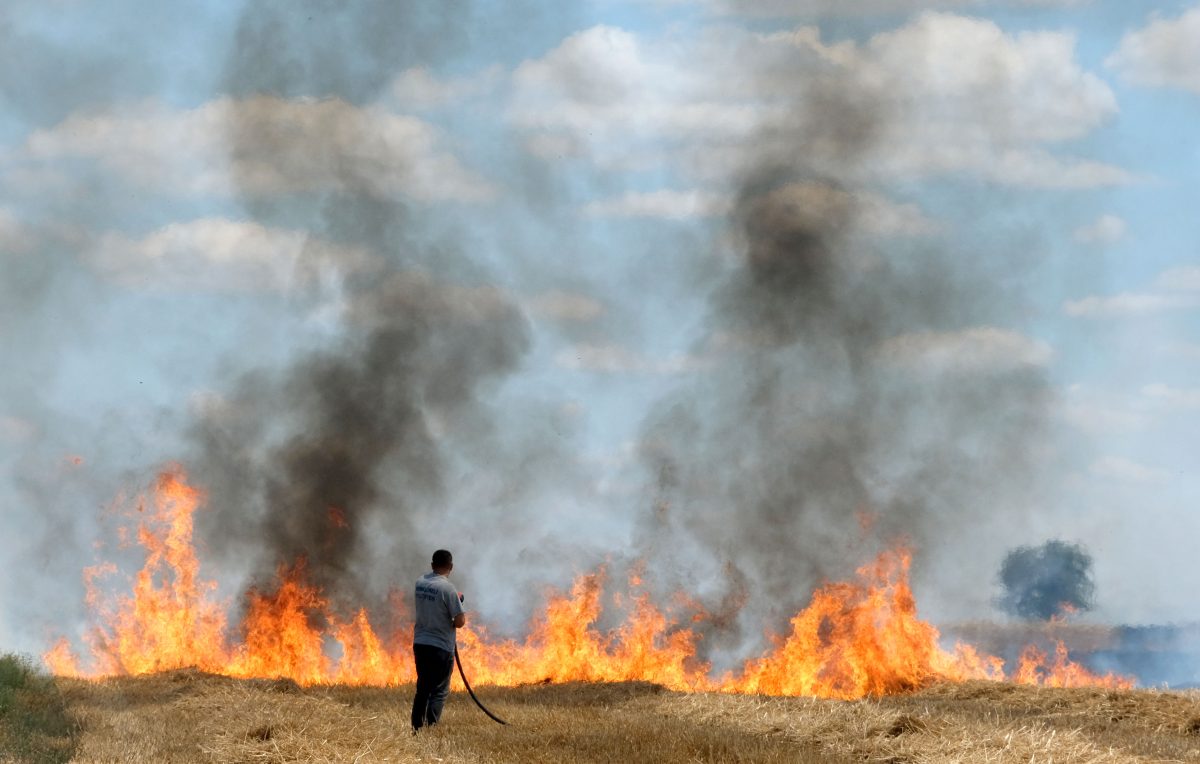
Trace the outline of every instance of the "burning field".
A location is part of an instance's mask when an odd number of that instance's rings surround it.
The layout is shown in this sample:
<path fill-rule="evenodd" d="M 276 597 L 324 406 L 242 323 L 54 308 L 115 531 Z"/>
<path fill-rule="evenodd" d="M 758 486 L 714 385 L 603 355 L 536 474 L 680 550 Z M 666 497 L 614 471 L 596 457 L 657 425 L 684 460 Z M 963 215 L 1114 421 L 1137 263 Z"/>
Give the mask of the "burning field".
<path fill-rule="evenodd" d="M 117 573 L 105 564 L 85 571 L 94 625 L 85 635 L 86 655 L 76 656 L 65 638 L 43 657 L 58 676 L 40 706 L 58 708 L 58 721 L 14 744 L 14 732 L 0 716 L 0 748 L 39 761 L 120 762 L 372 761 L 523 762 L 698 761 L 784 762 L 919 761 L 1071 762 L 1200 761 L 1200 696 L 1130 689 L 1133 678 L 1094 674 L 1070 660 L 1061 642 L 1051 656 L 1030 645 L 1013 668 L 962 643 L 944 649 L 936 629 L 919 618 L 908 580 L 909 555 L 901 549 L 886 552 L 848 581 L 821 586 L 768 651 L 719 676 L 699 656 L 707 614 L 682 594 L 667 612 L 654 605 L 637 577 L 612 597 L 623 619 L 613 630 L 598 628 L 606 582 L 602 570 L 579 577 L 569 592 L 550 595 L 522 641 L 494 639 L 476 623 L 462 631 L 461 653 L 488 706 L 509 722 L 500 728 L 471 705 L 456 675 L 443 724 L 414 737 L 408 729 L 413 675 L 405 597 L 396 595 L 392 613 L 344 612 L 306 579 L 303 561 L 281 569 L 272 587 L 245 592 L 240 623 L 226 622 L 229 605 L 201 575 L 192 539 L 194 514 L 205 498 L 177 467 L 160 475 L 150 494 L 135 502 L 136 538 L 146 554 L 130 593 L 108 597 L 101 583 Z"/>
<path fill-rule="evenodd" d="M 1200 759 L 1198 699 L 1146 688 L 1193 686 L 1198 669 L 1187 550 L 1194 427 L 1167 407 L 1196 411 L 1199 391 L 1174 387 L 1194 372 L 1131 361 L 1122 337 L 1195 362 L 1195 337 L 1100 331 L 1094 319 L 1196 310 L 1197 273 L 1172 262 L 1151 285 L 1143 262 L 1112 296 L 1090 295 L 1120 251 L 1183 251 L 1134 236 L 1164 227 L 1157 215 L 1127 224 L 1096 191 L 1155 176 L 1163 162 L 1118 167 L 1125 147 L 1173 142 L 1095 130 L 1121 113 L 1094 41 L 1079 47 L 1065 3 L 825 2 L 332 3 L 322 0 L 165 4 L 162 16 L 72 4 L 69 24 L 30 1 L 0 8 L 0 39 L 21 78 L 68 71 L 18 88 L 47 98 L 12 103 L 0 134 L 0 346 L 10 363 L 0 375 L 0 503 L 16 531 L 1 535 L 0 650 L 39 655 L 32 663 L 0 658 L 0 757 L 90 761 L 695 761 L 1112 761 Z M 407 715 L 414 684 L 412 582 L 438 547 L 454 551 L 470 617 L 458 640 L 466 676 L 510 726 L 493 725 L 456 690 L 443 727 L 410 737 Z"/>
<path fill-rule="evenodd" d="M 1008 681 L 1031 686 L 1128 688 L 1134 679 L 1093 673 L 1070 659 L 1061 641 L 1051 657 L 1031 644 L 1012 668 L 964 643 L 944 650 L 937 628 L 920 619 L 908 579 L 909 552 L 894 548 L 860 569 L 854 581 L 827 583 L 813 593 L 810 604 L 790 619 L 791 632 L 772 636 L 773 648 L 731 672 L 715 677 L 709 664 L 697 657 L 701 627 L 709 616 L 684 593 L 677 595 L 672 613 L 656 606 L 636 575 L 614 599 L 623 612 L 623 623 L 604 633 L 596 628 L 605 581 L 603 570 L 578 577 L 569 593 L 551 595 L 522 642 L 490 638 L 483 625 L 464 628 L 460 646 L 479 685 L 511 686 L 569 682 L 649 682 L 677 691 L 813 697 L 849 700 L 911 692 L 938 682 Z M 134 676 L 190 667 L 229 678 L 288 679 L 301 686 L 336 684 L 385 687 L 415 681 L 409 648 L 411 629 L 404 593 L 394 592 L 392 613 L 335 607 L 307 578 L 304 558 L 279 569 L 272 587 L 247 591 L 241 622 L 231 629 L 215 584 L 202 578 L 193 542 L 194 515 L 204 497 L 178 468 L 160 475 L 151 494 L 136 503 L 136 539 L 145 550 L 145 564 L 133 579 L 132 593 L 106 597 L 100 579 L 116 571 L 104 563 L 84 571 L 95 624 L 84 637 L 90 654 L 82 662 L 64 637 L 43 657 L 54 674 L 70 677 Z"/>
<path fill-rule="evenodd" d="M 121 571 L 104 562 L 84 571 L 92 622 L 79 655 L 64 636 L 43 657 L 56 676 L 46 706 L 61 707 L 55 733 L 26 731 L 21 747 L 13 747 L 13 730 L 0 726 L 0 750 L 34 752 L 30 760 L 101 762 L 270 761 L 612 761 L 616 760 L 790 762 L 887 761 L 1114 761 L 1199 760 L 1200 698 L 1131 689 L 1134 678 L 1095 674 L 1071 660 L 1062 641 L 1047 653 L 1031 643 L 1013 667 L 962 642 L 946 647 L 935 626 L 920 619 L 908 578 L 910 554 L 898 546 L 862 567 L 853 580 L 825 583 L 790 621 L 790 632 L 770 636 L 771 648 L 730 671 L 717 672 L 702 658 L 708 613 L 684 592 L 658 607 L 640 572 L 615 591 L 602 569 L 578 577 L 569 592 L 551 592 L 521 640 L 492 638 L 484 626 L 473 622 L 459 637 L 464 661 L 491 708 L 510 722 L 499 728 L 470 705 L 457 677 L 444 725 L 413 738 L 407 727 L 414 674 L 410 651 L 411 622 L 404 592 L 394 592 L 389 612 L 344 608 L 308 579 L 303 558 L 279 569 L 273 585 L 244 592 L 238 609 L 203 577 L 193 538 L 195 517 L 207 497 L 174 466 L 133 502 L 118 536 L 140 546 L 145 564 L 130 576 L 132 592 L 113 590 Z M 601 628 L 604 602 L 616 610 L 616 626 Z"/>

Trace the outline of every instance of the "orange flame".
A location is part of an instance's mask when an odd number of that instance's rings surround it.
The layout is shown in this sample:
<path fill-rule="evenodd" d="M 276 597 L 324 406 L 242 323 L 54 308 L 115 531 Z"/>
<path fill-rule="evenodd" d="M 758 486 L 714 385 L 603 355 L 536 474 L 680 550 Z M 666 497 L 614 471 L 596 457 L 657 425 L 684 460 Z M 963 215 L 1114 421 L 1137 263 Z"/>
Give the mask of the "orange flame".
<path fill-rule="evenodd" d="M 908 578 L 911 555 L 898 548 L 859 570 L 857 580 L 825 584 L 813 594 L 810 604 L 791 619 L 791 633 L 774 638 L 772 648 L 735 671 L 713 678 L 710 665 L 696 657 L 702 635 L 693 629 L 708 616 L 694 612 L 675 619 L 655 605 L 643 588 L 640 568 L 631 576 L 628 595 L 613 597 L 626 619 L 607 633 L 596 627 L 602 611 L 605 571 L 579 576 L 568 594 L 552 594 L 523 641 L 489 638 L 486 628 L 473 624 L 460 632 L 459 643 L 478 684 L 513 685 L 540 682 L 645 680 L 677 690 L 812 696 L 849 699 L 911 691 L 937 681 L 1005 680 L 1003 661 L 963 644 L 943 650 L 937 628 L 919 618 Z M 93 666 L 83 671 L 65 639 L 58 641 L 43 658 L 54 673 L 77 676 L 136 674 L 190 666 L 235 677 L 288 677 L 303 685 L 334 683 L 391 686 L 415 679 L 407 636 L 412 625 L 398 602 L 392 615 L 400 627 L 383 639 L 364 608 L 342 621 L 320 591 L 306 581 L 304 560 L 279 569 L 272 590 L 250 590 L 236 643 L 226 628 L 223 605 L 215 599 L 215 583 L 201 580 L 192 540 L 194 514 L 203 494 L 186 484 L 182 469 L 172 468 L 156 481 L 152 507 L 138 526 L 138 541 L 146 549 L 146 562 L 136 578 L 132 595 L 108 604 L 99 596 L 96 580 L 112 571 L 109 565 L 85 570 L 89 602 L 99 622 L 87 637 Z M 1068 658 L 1066 647 L 1059 641 L 1052 659 L 1032 645 L 1024 651 L 1011 681 L 1049 686 L 1133 686 L 1131 678 L 1093 674 Z"/>
<path fill-rule="evenodd" d="M 346 518 L 345 513 L 342 509 L 334 506 L 330 506 L 327 511 L 328 516 L 331 526 L 338 528 L 348 528 L 349 524 Z"/>
<path fill-rule="evenodd" d="M 909 554 L 902 550 L 883 553 L 872 565 L 858 569 L 860 581 L 828 584 L 814 593 L 811 604 L 792 619 L 792 633 L 768 655 L 748 663 L 741 677 L 725 687 L 736 691 L 776 695 L 814 695 L 849 699 L 911 691 L 938 680 L 1003 679 L 1002 663 L 995 658 L 981 658 L 967 646 L 950 653 L 940 649 L 938 629 L 916 617 L 916 603 L 908 584 Z"/>
<path fill-rule="evenodd" d="M 105 673 L 142 674 L 191 664 L 206 670 L 218 670 L 226 665 L 224 609 L 210 598 L 216 584 L 197 579 L 199 565 L 193 546 L 193 515 L 203 497 L 201 492 L 187 485 L 182 470 L 175 468 L 161 474 L 156 482 L 153 505 L 148 510 L 143 501 L 137 508 L 142 517 L 136 538 L 147 553 L 146 562 L 133 583 L 133 596 L 119 598 L 111 604 L 100 596 L 97 579 L 114 571 L 110 564 L 85 569 L 88 605 L 101 616 L 100 623 L 86 638 Z M 73 673 L 69 651 L 58 648 L 46 659 L 52 670 Z"/>

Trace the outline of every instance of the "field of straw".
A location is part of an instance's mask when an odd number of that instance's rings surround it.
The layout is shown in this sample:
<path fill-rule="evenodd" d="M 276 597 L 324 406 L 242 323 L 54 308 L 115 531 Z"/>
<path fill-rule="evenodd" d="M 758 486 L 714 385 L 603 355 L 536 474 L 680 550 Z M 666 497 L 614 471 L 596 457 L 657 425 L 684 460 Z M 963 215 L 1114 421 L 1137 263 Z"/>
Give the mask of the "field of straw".
<path fill-rule="evenodd" d="M 157 762 L 678 762 L 1081 762 L 1200 761 L 1200 695 L 1147 691 L 1030 688 L 989 682 L 936 686 L 911 695 L 853 702 L 806 699 L 675 693 L 647 683 L 536 685 L 514 688 L 479 688 L 481 699 L 511 724 L 502 728 L 483 715 L 462 691 L 451 694 L 441 725 L 413 737 L 408 720 L 411 688 L 298 687 L 289 681 L 237 680 L 185 670 L 144 677 L 94 681 L 58 679 L 55 683 L 69 724 L 37 733 L 46 738 L 22 749 L 0 736 L 0 761 Z"/>

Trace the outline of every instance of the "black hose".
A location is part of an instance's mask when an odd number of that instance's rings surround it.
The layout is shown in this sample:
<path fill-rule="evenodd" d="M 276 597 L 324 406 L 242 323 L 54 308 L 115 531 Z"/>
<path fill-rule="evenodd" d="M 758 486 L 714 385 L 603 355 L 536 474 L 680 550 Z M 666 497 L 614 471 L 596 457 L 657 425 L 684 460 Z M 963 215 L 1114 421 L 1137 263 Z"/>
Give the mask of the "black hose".
<path fill-rule="evenodd" d="M 460 657 L 456 646 L 454 653 L 460 676 L 467 691 L 472 699 L 483 712 L 493 720 L 502 725 L 507 725 L 507 722 L 497 716 L 486 708 L 479 700 L 474 693 L 465 675 Z"/>

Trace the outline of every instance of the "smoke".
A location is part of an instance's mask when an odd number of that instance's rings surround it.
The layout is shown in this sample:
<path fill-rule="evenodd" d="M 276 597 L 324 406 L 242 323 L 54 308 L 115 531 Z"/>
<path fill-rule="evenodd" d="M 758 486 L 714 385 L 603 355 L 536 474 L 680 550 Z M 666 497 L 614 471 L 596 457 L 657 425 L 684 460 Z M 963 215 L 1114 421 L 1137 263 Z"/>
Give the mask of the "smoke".
<path fill-rule="evenodd" d="M 1068 611 L 1084 611 L 1092 609 L 1095 587 L 1092 575 L 1092 558 L 1082 546 L 1051 539 L 1038 547 L 1021 546 L 1010 551 L 1003 560 L 997 579 L 1005 591 L 996 603 L 1003 611 L 1021 618 L 1047 620 Z"/>
<path fill-rule="evenodd" d="M 485 199 L 496 190 L 461 166 L 418 155 L 431 132 L 419 121 L 377 108 L 398 72 L 493 51 L 546 17 L 546 4 L 403 3 L 375 0 L 349 5 L 319 0 L 268 0 L 244 4 L 224 67 L 217 113 L 240 211 L 268 231 L 310 231 L 298 271 L 322 276 L 288 283 L 319 285 L 287 296 L 314 321 L 299 324 L 282 364 L 232 351 L 227 382 L 197 404 L 183 461 L 209 497 L 200 530 L 219 571 L 244 565 L 258 581 L 302 556 L 314 581 L 334 596 L 365 603 L 438 545 L 458 549 L 464 526 L 477 523 L 480 548 L 504 537 L 513 547 L 495 567 L 536 569 L 597 553 L 547 497 L 571 488 L 574 455 L 560 422 L 534 402 L 503 397 L 505 380 L 529 357 L 533 331 L 500 278 L 471 234 L 470 204 L 454 206 L 452 226 L 420 199 L 440 182 L 458 179 L 441 203 Z M 776 100 L 756 135 L 732 152 L 734 170 L 711 196 L 733 202 L 708 256 L 692 273 L 662 273 L 656 294 L 685 292 L 701 280 L 708 315 L 694 351 L 705 369 L 652 408 L 640 439 L 652 508 L 641 518 L 635 545 L 676 588 L 707 572 L 713 644 L 736 647 L 739 625 L 793 612 L 822 578 L 843 575 L 881 543 L 905 536 L 917 549 L 969 544 L 1037 490 L 1050 397 L 1043 347 L 1023 337 L 1013 292 L 1023 289 L 1020 259 L 954 251 L 932 238 L 878 237 L 879 196 L 858 184 L 906 106 L 849 75 L 824 74 L 799 83 L 787 60 L 731 78 Z M 501 221 L 505 267 L 520 268 L 523 248 L 574 250 L 576 217 L 567 194 L 575 179 L 555 178 L 507 134 L 489 161 L 536 223 Z M 63 297 L 61 261 L 5 243 L 0 262 L 12 277 L 0 282 L 0 338 L 10 347 L 62 334 L 62 307 L 91 303 Z M 66 92 L 53 86 L 6 89 L 3 97 L 51 125 L 80 104 L 104 102 L 110 77 L 99 58 L 88 60 L 60 103 L 31 93 Z M 620 525 L 630 510 L 582 493 L 570 506 Z M 24 412 L 38 407 L 8 394 L 17 382 L 31 398 L 42 374 L 27 362 L 28 374 L 6 376 L 4 393 Z M 130 195 L 85 188 L 89 214 L 51 217 L 107 221 L 103 203 Z M 146 461 L 180 456 L 157 442 L 136 454 Z M 538 289 L 556 283 L 546 264 L 558 253 L 536 262 Z M 0 243 L 25 240 L 0 218 Z M 636 318 L 610 317 L 608 325 L 635 331 Z M 645 289 L 612 296 L 632 304 L 645 300 Z M 58 355 L 47 342 L 44 366 Z M 0 14 L 0 40 L 11 40 Z"/>
<path fill-rule="evenodd" d="M 228 67 L 228 89 L 254 108 L 232 108 L 226 125 L 230 162 L 245 208 L 266 225 L 303 224 L 311 233 L 310 256 L 299 267 L 333 267 L 341 287 L 334 328 L 281 369 L 261 368 L 246 373 L 202 410 L 191 429 L 196 480 L 210 492 L 209 546 L 228 558 L 249 558 L 259 579 L 301 557 L 312 580 L 335 597 L 382 596 L 374 586 L 393 581 L 397 560 L 410 569 L 436 546 L 449 545 L 439 513 L 446 507 L 447 471 L 456 460 L 477 458 L 464 444 L 490 441 L 491 415 L 483 400 L 519 363 L 529 344 L 528 326 L 518 307 L 455 238 L 430 229 L 388 181 L 406 171 L 404 154 L 394 144 L 362 144 L 373 137 L 357 104 L 373 101 L 400 69 L 443 61 L 461 51 L 472 4 L 372 2 L 343 7 L 316 0 L 289 2 L 247 3 Z M 268 199 L 259 193 L 264 173 L 297 190 Z M 276 118 L 272 112 L 297 102 L 282 99 L 306 99 L 311 108 Z M 376 162 L 390 157 L 396 162 L 381 173 Z"/>
<path fill-rule="evenodd" d="M 53 394 L 70 357 L 96 340 L 98 320 L 109 303 L 81 263 L 79 253 L 91 245 L 94 227 L 112 218 L 114 193 L 105 179 L 82 172 L 56 188 L 57 193 L 41 193 L 38 173 L 12 161 L 14 150 L 28 132 L 82 108 L 94 108 L 131 83 L 140 81 L 133 56 L 124 59 L 103 50 L 104 45 L 93 37 L 66 42 L 48 28 L 30 24 L 27 13 L 38 4 L 16 1 L 0 6 L 0 157 L 6 164 L 0 175 L 0 352 L 8 361 L 0 378 L 0 489 L 11 526 L 22 530 L 0 543 L 0 556 L 10 569 L 27 571 L 28 575 L 12 578 L 11 590 L 1 585 L 0 640 L 21 639 L 18 630 L 75 612 L 75 606 L 58 606 L 52 616 L 43 609 L 45 602 L 64 603 L 63 581 L 78 581 L 78 562 L 88 545 L 92 523 L 72 510 L 95 507 L 95 496 L 112 495 L 115 481 L 98 479 L 65 457 L 82 451 L 85 437 L 98 446 L 108 436 L 124 431 L 113 421 L 79 421 Z"/>
<path fill-rule="evenodd" d="M 1022 320 L 1010 290 L 1024 288 L 1016 261 L 953 251 L 933 237 L 875 237 L 870 193 L 853 183 L 902 107 L 859 81 L 834 79 L 803 86 L 788 118 L 764 125 L 733 180 L 735 203 L 716 244 L 726 263 L 710 291 L 708 321 L 696 352 L 715 359 L 711 371 L 660 402 L 644 424 L 643 458 L 653 486 L 653 511 L 643 520 L 641 542 L 671 569 L 706 560 L 713 579 L 722 580 L 721 565 L 735 565 L 752 583 L 747 611 L 782 623 L 823 579 L 845 576 L 883 545 L 902 540 L 913 547 L 919 566 L 925 551 L 972 543 L 1003 507 L 1021 506 L 1039 482 L 1041 452 L 1052 396 L 1044 365 L 1049 351 L 1016 331 Z"/>

